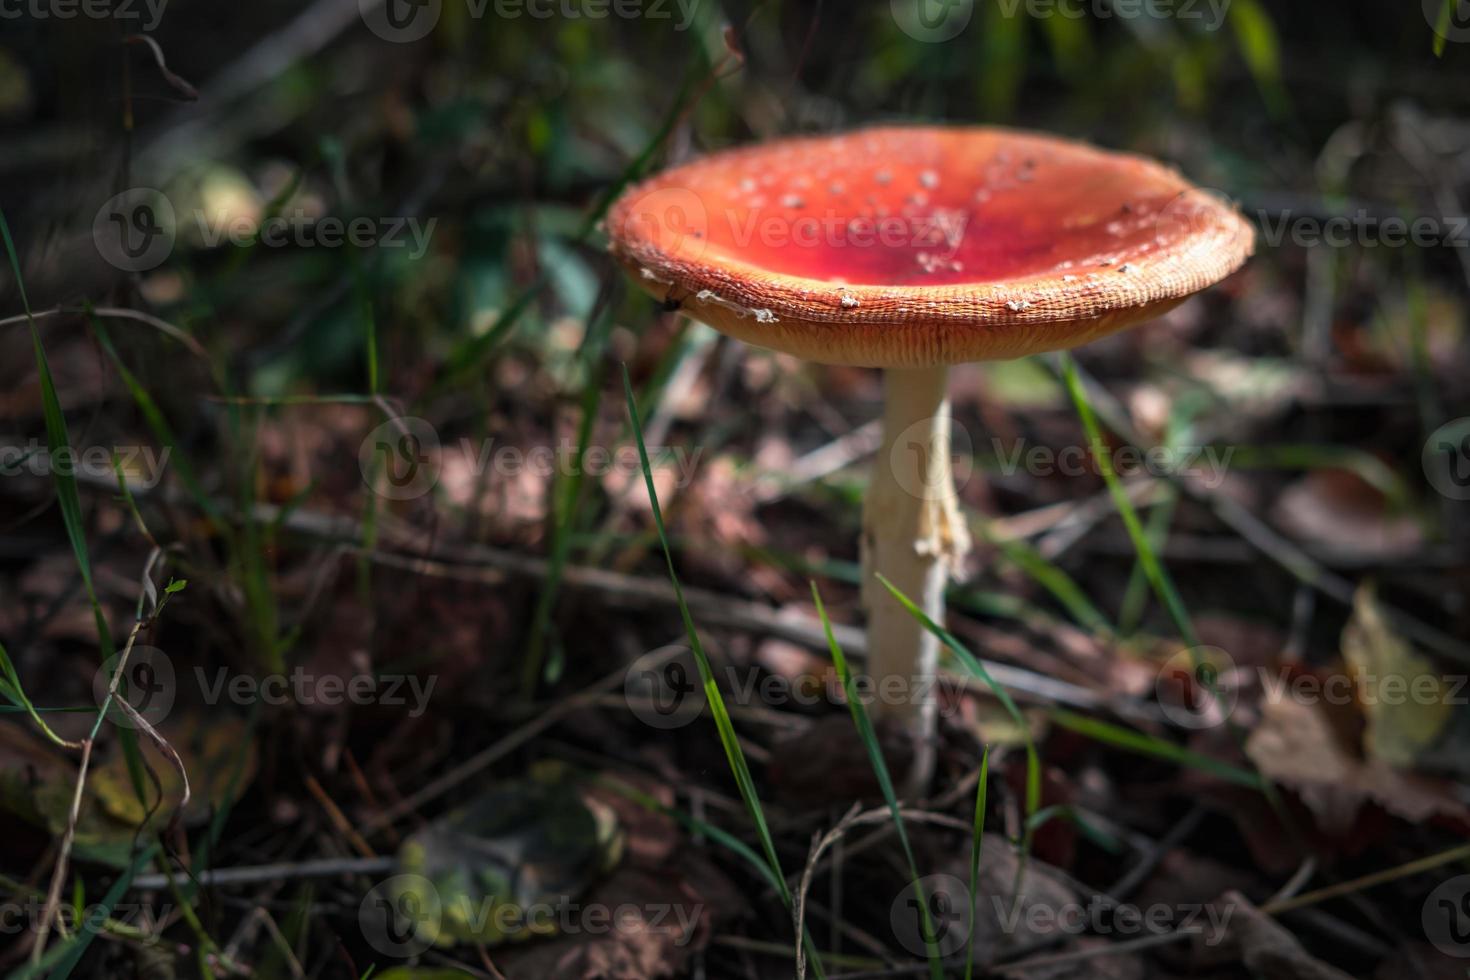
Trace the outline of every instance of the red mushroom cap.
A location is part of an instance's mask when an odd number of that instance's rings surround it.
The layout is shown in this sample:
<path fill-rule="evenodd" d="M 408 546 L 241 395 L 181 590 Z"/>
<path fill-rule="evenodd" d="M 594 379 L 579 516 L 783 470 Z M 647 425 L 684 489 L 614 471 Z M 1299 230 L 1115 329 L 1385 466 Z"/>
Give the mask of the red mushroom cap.
<path fill-rule="evenodd" d="M 1159 314 L 1238 269 L 1253 250 L 1253 229 L 1231 207 L 1156 162 L 1043 135 L 991 128 L 881 128 L 828 137 L 790 139 L 711 155 L 630 188 L 612 205 L 607 224 L 613 252 L 647 291 L 736 338 L 819 362 L 888 367 L 911 367 L 1013 357 L 1075 346 Z"/>

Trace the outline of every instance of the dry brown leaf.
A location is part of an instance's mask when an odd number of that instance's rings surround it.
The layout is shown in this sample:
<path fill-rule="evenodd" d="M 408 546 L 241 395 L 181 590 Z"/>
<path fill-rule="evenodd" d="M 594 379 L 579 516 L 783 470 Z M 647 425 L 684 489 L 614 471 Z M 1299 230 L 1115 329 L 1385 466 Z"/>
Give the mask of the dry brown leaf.
<path fill-rule="evenodd" d="M 1295 539 L 1315 545 L 1324 552 L 1357 556 L 1393 557 L 1410 555 L 1423 545 L 1423 535 L 1418 523 L 1410 516 L 1391 512 L 1383 495 L 1354 473 L 1340 470 L 1321 470 L 1309 474 L 1285 488 L 1279 495 L 1271 513 L 1274 522 Z"/>
<path fill-rule="evenodd" d="M 1287 929 L 1260 911 L 1241 893 L 1229 890 L 1213 903 L 1233 910 L 1225 942 L 1209 947 L 1197 938 L 1194 949 L 1200 965 L 1238 961 L 1246 967 L 1252 977 L 1262 980 L 1351 980 L 1349 975 L 1312 957 Z"/>
<path fill-rule="evenodd" d="M 1266 699 L 1262 704 L 1262 721 L 1246 742 L 1246 752 L 1265 776 L 1294 790 L 1315 816 L 1320 827 L 1329 834 L 1344 835 L 1351 828 L 1363 803 L 1369 801 L 1414 824 L 1439 816 L 1466 820 L 1470 814 L 1438 780 L 1398 772 L 1379 760 L 1362 760 L 1344 746 L 1324 707 L 1290 698 Z"/>
<path fill-rule="evenodd" d="M 595 889 L 571 920 L 586 926 L 569 929 L 565 935 L 521 949 L 513 949 L 496 957 L 509 980 L 529 980 L 552 977 L 562 980 L 654 980 L 676 976 L 686 968 L 691 955 L 707 946 L 715 922 L 733 913 L 735 890 L 726 883 L 721 887 L 711 886 L 712 867 L 706 866 L 691 874 L 702 861 L 681 858 L 678 869 L 646 870 L 624 866 Z"/>

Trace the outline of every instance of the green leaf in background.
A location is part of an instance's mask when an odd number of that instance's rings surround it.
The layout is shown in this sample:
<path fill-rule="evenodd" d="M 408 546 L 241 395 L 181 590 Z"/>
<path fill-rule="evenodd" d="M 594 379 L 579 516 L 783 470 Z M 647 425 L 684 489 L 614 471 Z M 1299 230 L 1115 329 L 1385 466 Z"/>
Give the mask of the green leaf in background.
<path fill-rule="evenodd" d="M 1269 15 L 1257 0 L 1232 0 L 1227 15 L 1246 63 L 1272 113 L 1279 117 L 1286 115 L 1289 109 L 1289 101 L 1281 79 L 1280 44 L 1274 24 Z"/>

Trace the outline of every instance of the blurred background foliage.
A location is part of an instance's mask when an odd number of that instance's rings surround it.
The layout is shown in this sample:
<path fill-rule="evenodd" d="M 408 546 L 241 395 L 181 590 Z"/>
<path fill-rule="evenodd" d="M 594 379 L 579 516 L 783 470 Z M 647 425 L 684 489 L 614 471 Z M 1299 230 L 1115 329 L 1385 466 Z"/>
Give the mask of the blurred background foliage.
<path fill-rule="evenodd" d="M 38 298 L 66 300 L 109 278 L 77 236 L 114 190 L 142 181 L 212 209 L 256 215 L 272 204 L 343 216 L 416 214 L 439 219 L 429 254 L 378 250 L 367 285 L 387 343 L 450 349 L 481 329 L 543 268 L 551 281 L 520 323 L 517 342 L 540 342 L 557 316 L 586 317 L 602 273 L 596 242 L 575 237 L 589 206 L 655 138 L 682 96 L 689 101 L 666 151 L 669 158 L 782 134 L 829 131 L 885 119 L 998 123 L 1050 130 L 1171 160 L 1200 182 L 1254 207 L 1332 210 L 1358 197 L 1411 212 L 1433 204 L 1433 187 L 1392 161 L 1396 126 L 1421 129 L 1465 107 L 1464 44 L 1434 55 L 1432 27 L 1417 5 L 1359 0 L 1327 6 L 1242 0 L 1133 5 L 1134 16 L 1097 16 L 1108 7 L 1061 0 L 1075 16 L 1030 17 L 1013 2 L 982 0 L 960 36 L 936 45 L 901 31 L 888 2 L 647 3 L 664 17 L 520 17 L 474 16 L 467 0 L 446 0 L 437 30 L 414 45 L 386 42 L 365 31 L 352 4 L 262 2 L 246 6 L 172 0 L 151 35 L 170 71 L 196 86 L 203 98 L 186 105 L 142 44 L 119 45 L 116 23 L 7 20 L 0 48 L 0 201 L 20 234 Z M 218 316 L 249 333 L 251 349 L 236 366 L 242 390 L 279 395 L 302 376 L 363 388 L 359 297 L 341 286 L 353 250 L 306 250 L 268 255 L 191 247 L 170 268 L 177 281 L 150 283 L 157 301 L 186 323 Z M 728 59 L 725 25 L 733 25 L 744 67 Z M 1453 257 L 1429 253 L 1405 261 L 1453 264 Z"/>

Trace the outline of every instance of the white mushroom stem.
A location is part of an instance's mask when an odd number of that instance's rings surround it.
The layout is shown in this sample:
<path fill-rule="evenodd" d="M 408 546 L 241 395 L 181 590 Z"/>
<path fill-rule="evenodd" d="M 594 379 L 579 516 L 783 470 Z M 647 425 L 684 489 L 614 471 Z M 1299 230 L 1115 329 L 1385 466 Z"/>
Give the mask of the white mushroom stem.
<path fill-rule="evenodd" d="M 937 623 L 944 625 L 944 590 L 950 571 L 957 570 L 970 548 L 969 534 L 959 509 L 951 468 L 951 418 L 947 392 L 947 367 L 886 370 L 883 442 L 874 466 L 864 507 L 861 549 L 864 604 L 867 612 L 868 666 L 873 689 L 869 713 L 904 729 L 911 735 L 915 758 L 903 786 L 908 795 L 923 792 L 932 774 L 935 756 L 937 639 L 890 594 L 876 576 L 879 572 Z"/>

